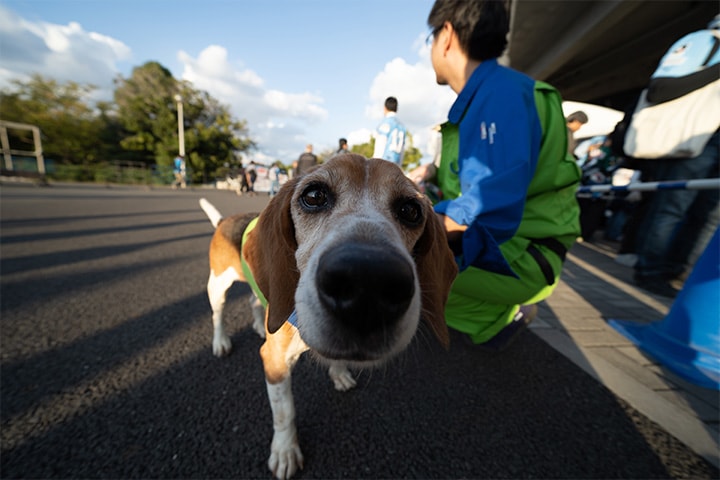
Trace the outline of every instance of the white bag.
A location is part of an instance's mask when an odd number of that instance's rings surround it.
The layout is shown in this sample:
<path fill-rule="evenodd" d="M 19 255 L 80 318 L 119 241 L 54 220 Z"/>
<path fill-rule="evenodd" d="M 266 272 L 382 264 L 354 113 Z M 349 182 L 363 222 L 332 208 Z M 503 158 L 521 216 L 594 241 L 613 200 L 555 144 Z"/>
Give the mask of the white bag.
<path fill-rule="evenodd" d="M 625 154 L 631 157 L 643 159 L 674 158 L 692 158 L 700 155 L 711 136 L 720 128 L 720 80 L 716 80 L 699 89 L 673 100 L 657 104 L 651 104 L 646 100 L 647 89 L 643 90 L 627 130 L 623 147 Z"/>

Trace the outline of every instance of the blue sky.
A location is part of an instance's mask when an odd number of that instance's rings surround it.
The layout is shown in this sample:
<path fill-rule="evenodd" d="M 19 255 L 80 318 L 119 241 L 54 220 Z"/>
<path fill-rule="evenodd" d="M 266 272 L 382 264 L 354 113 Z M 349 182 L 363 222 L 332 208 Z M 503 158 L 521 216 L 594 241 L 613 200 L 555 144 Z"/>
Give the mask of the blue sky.
<path fill-rule="evenodd" d="M 339 137 L 347 137 L 351 144 L 366 142 L 381 117 L 383 99 L 391 94 L 399 98 L 399 117 L 414 136 L 416 146 L 427 153 L 431 126 L 444 120 L 455 95 L 449 88 L 436 85 L 425 41 L 428 32 L 426 21 L 433 0 L 124 0 L 4 0 L 0 5 L 0 87 L 6 86 L 9 80 L 36 72 L 63 81 L 71 80 L 98 85 L 100 95 L 111 96 L 113 78 L 118 74 L 128 77 L 133 67 L 156 60 L 170 70 L 176 78 L 189 80 L 231 108 L 234 118 L 248 120 L 251 135 L 259 142 L 259 151 L 253 155 L 256 160 L 269 162 L 277 158 L 289 163 L 301 153 L 306 142 L 314 144 L 316 152 L 335 148 Z"/>

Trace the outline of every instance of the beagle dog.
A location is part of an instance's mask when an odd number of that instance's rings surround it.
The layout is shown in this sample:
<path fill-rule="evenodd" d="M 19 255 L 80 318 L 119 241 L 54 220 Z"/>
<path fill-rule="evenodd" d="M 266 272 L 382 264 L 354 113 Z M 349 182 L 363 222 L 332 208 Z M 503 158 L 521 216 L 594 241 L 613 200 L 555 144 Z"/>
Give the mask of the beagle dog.
<path fill-rule="evenodd" d="M 237 215 L 225 219 L 205 198 L 199 201 L 216 229 L 209 249 L 210 273 L 207 288 L 212 309 L 214 354 L 219 357 L 230 353 L 231 341 L 224 329 L 222 313 L 227 291 L 234 281 L 248 281 L 255 293 L 252 302 L 255 330 L 266 339 L 260 350 L 272 413 L 274 430 L 268 467 L 279 480 L 291 477 L 304 464 L 296 433 L 294 400 L 291 389 L 291 370 L 301 354 L 309 349 L 328 369 L 336 390 L 344 391 L 356 386 L 348 367 L 361 368 L 377 366 L 405 349 L 415 334 L 421 317 L 444 346 L 449 342 L 443 307 L 458 270 L 443 228 L 429 202 L 395 164 L 381 159 L 367 159 L 361 155 L 343 154 L 286 183 L 255 221 L 252 215 Z"/>

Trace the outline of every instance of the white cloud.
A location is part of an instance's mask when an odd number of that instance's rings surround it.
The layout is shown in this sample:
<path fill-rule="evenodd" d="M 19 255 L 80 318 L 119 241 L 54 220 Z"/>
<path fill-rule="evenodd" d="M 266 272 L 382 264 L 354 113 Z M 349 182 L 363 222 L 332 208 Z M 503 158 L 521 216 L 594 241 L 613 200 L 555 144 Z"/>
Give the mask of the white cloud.
<path fill-rule="evenodd" d="M 315 95 L 309 93 L 297 94 L 291 94 L 275 90 L 272 90 L 265 93 L 265 101 L 278 112 L 293 117 L 299 118 L 313 122 L 323 120 L 327 118 L 327 111 L 316 104 L 322 103 L 323 99 Z"/>
<path fill-rule="evenodd" d="M 254 156 L 260 163 L 280 159 L 287 162 L 295 159 L 305 142 L 304 132 L 308 125 L 318 124 L 328 117 L 327 111 L 321 106 L 324 99 L 308 92 L 290 93 L 266 88 L 264 81 L 255 71 L 231 64 L 226 47 L 212 45 L 207 47 L 195 58 L 183 51 L 179 52 L 178 58 L 183 65 L 182 79 L 192 82 L 195 88 L 206 91 L 222 103 L 230 106 L 234 117 L 247 120 L 251 137 L 258 143 L 259 151 Z"/>
<path fill-rule="evenodd" d="M 346 139 L 348 140 L 348 145 L 351 146 L 366 143 L 369 141 L 373 132 L 369 129 L 365 128 L 361 128 L 363 129 L 356 130 L 349 133 Z"/>
<path fill-rule="evenodd" d="M 61 82 L 73 81 L 92 84 L 100 89 L 96 96 L 110 99 L 113 85 L 112 80 L 118 72 L 117 63 L 131 57 L 131 49 L 122 42 L 99 33 L 85 31 L 81 25 L 75 22 L 65 25 L 61 25 L 44 22 L 29 22 L 7 9 L 0 6 L 0 57 L 3 67 L 0 71 L 0 87 L 6 87 L 11 79 L 26 80 L 32 74 L 37 73 Z"/>

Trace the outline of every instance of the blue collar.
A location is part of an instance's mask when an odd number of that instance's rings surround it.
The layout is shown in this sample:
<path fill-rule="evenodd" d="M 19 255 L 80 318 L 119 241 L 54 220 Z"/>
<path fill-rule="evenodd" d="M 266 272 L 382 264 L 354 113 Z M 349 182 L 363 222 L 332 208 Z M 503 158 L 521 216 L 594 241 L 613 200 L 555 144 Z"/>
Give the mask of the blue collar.
<path fill-rule="evenodd" d="M 293 310 L 289 317 L 287 321 L 292 325 L 296 327 L 297 329 L 297 314 L 296 310 Z"/>

